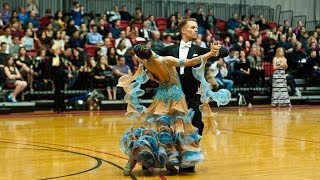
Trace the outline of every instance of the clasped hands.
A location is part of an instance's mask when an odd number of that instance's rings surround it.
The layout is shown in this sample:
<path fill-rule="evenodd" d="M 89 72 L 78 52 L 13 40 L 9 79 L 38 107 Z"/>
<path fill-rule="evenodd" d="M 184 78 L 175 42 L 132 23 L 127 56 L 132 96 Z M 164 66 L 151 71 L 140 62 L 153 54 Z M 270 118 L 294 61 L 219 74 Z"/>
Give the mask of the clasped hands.
<path fill-rule="evenodd" d="M 217 43 L 211 43 L 211 56 L 214 57 L 218 57 L 220 48 L 222 47 L 222 45 Z"/>

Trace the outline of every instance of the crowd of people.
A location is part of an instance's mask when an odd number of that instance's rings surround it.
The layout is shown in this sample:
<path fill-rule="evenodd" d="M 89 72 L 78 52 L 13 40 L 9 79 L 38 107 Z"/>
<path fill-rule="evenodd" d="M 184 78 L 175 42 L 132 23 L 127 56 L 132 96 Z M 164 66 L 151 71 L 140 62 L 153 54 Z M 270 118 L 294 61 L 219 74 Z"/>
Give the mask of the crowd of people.
<path fill-rule="evenodd" d="M 221 29 L 211 8 L 206 15 L 203 9 L 199 8 L 194 12 L 190 9 L 186 9 L 184 14 L 177 12 L 169 16 L 165 23 L 167 28 L 161 29 L 157 24 L 157 18 L 152 15 L 144 15 L 142 9 L 137 7 L 131 15 L 124 4 L 120 9 L 117 5 L 105 14 L 85 16 L 85 7 L 77 2 L 73 2 L 73 8 L 67 14 L 61 11 L 53 12 L 48 8 L 43 17 L 39 17 L 36 10 L 27 11 L 24 6 L 16 10 L 12 10 L 9 3 L 4 3 L 2 11 L 0 45 L 0 81 L 5 89 L 8 84 L 15 87 L 14 92 L 7 98 L 13 102 L 17 101 L 16 96 L 21 92 L 27 89 L 30 91 L 55 89 L 54 76 L 54 66 L 55 49 L 59 47 L 59 61 L 58 65 L 61 69 L 63 82 L 62 89 L 80 89 L 107 88 L 107 99 L 117 99 L 117 81 L 122 75 L 134 73 L 139 67 L 133 49 L 134 44 L 143 43 L 149 45 L 154 52 L 161 54 L 165 47 L 178 43 L 181 36 L 177 26 L 181 20 L 187 18 L 194 18 L 198 24 L 198 38 L 192 43 L 204 48 L 209 48 L 210 44 L 218 42 L 230 51 L 230 55 L 214 62 L 208 62 L 206 76 L 212 87 L 217 89 L 223 87 L 231 91 L 235 86 L 244 87 L 267 86 L 265 61 L 271 64 L 278 48 L 283 48 L 287 65 L 286 69 L 286 81 L 290 86 L 293 94 L 300 95 L 293 78 L 298 73 L 317 77 L 320 73 L 319 49 L 320 45 L 319 41 L 320 25 L 311 31 L 307 31 L 300 20 L 295 27 L 291 27 L 287 20 L 277 26 L 271 26 L 261 14 L 257 18 L 253 15 L 248 16 L 244 15 L 239 19 L 237 12 L 225 23 L 225 29 Z"/>

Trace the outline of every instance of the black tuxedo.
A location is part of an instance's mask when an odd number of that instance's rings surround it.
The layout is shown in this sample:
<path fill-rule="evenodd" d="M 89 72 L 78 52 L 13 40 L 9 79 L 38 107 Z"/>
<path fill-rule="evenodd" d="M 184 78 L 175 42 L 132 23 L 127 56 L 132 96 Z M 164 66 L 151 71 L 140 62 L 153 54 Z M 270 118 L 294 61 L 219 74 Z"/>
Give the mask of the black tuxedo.
<path fill-rule="evenodd" d="M 202 121 L 202 118 L 201 113 L 199 109 L 200 101 L 200 96 L 196 94 L 198 90 L 200 83 L 199 81 L 195 79 L 192 73 L 192 67 L 185 67 L 184 72 L 184 74 L 180 75 L 180 68 L 178 67 L 177 69 L 182 87 L 184 93 L 186 97 L 186 101 L 188 106 L 188 108 L 192 108 L 195 112 L 192 122 L 193 125 L 199 129 L 199 134 L 202 135 L 204 124 Z M 188 53 L 187 58 L 190 59 L 194 57 L 202 55 L 210 51 L 210 49 L 201 48 L 201 47 L 192 44 L 192 45 L 189 49 Z M 164 49 L 160 54 L 160 55 L 165 56 L 172 56 L 178 58 L 179 58 L 179 48 L 180 44 L 176 44 L 176 45 L 169 46 Z"/>

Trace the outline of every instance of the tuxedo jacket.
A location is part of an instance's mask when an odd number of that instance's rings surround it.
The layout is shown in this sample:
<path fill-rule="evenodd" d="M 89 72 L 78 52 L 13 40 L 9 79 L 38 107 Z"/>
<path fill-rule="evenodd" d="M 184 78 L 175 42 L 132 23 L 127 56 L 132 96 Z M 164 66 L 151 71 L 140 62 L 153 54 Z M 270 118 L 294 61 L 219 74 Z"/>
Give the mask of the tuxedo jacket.
<path fill-rule="evenodd" d="M 180 69 L 181 68 L 177 67 L 177 72 L 178 72 L 183 91 L 186 96 L 186 98 L 190 98 L 194 96 L 198 90 L 200 83 L 199 81 L 195 79 L 192 73 L 192 67 L 185 67 L 184 72 L 184 74 L 180 74 Z M 202 48 L 193 44 L 190 46 L 187 57 L 189 59 L 202 55 L 210 51 L 210 49 Z M 178 58 L 179 58 L 179 50 L 180 44 L 174 44 L 176 45 L 169 46 L 163 49 L 160 53 L 161 56 L 172 56 Z M 200 65 L 195 66 L 196 67 Z"/>

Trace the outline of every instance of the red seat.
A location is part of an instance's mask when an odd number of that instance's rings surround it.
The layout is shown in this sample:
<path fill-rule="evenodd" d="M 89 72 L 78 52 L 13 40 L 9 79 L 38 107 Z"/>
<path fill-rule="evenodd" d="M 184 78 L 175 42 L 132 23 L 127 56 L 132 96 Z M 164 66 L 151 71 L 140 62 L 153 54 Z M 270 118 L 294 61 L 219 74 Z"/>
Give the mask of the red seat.
<path fill-rule="evenodd" d="M 129 22 L 124 20 L 121 20 L 120 23 L 120 28 L 125 31 L 128 26 L 129 26 Z"/>
<path fill-rule="evenodd" d="M 241 34 L 242 38 L 243 36 L 244 41 L 250 40 L 249 39 L 249 32 L 245 31 L 242 31 Z"/>
<path fill-rule="evenodd" d="M 275 22 L 267 22 L 267 24 L 270 28 L 271 29 L 278 26 L 279 25 Z"/>
<path fill-rule="evenodd" d="M 87 44 L 85 45 L 85 49 L 89 57 L 94 57 L 95 55 L 95 50 L 96 46 L 95 45 Z"/>
<path fill-rule="evenodd" d="M 216 26 L 219 30 L 220 31 L 225 32 L 227 27 L 227 22 L 223 20 L 219 19 L 218 18 L 216 25 Z"/>
<path fill-rule="evenodd" d="M 142 27 L 142 23 L 138 22 L 136 22 L 135 25 L 138 29 L 141 29 Z"/>

